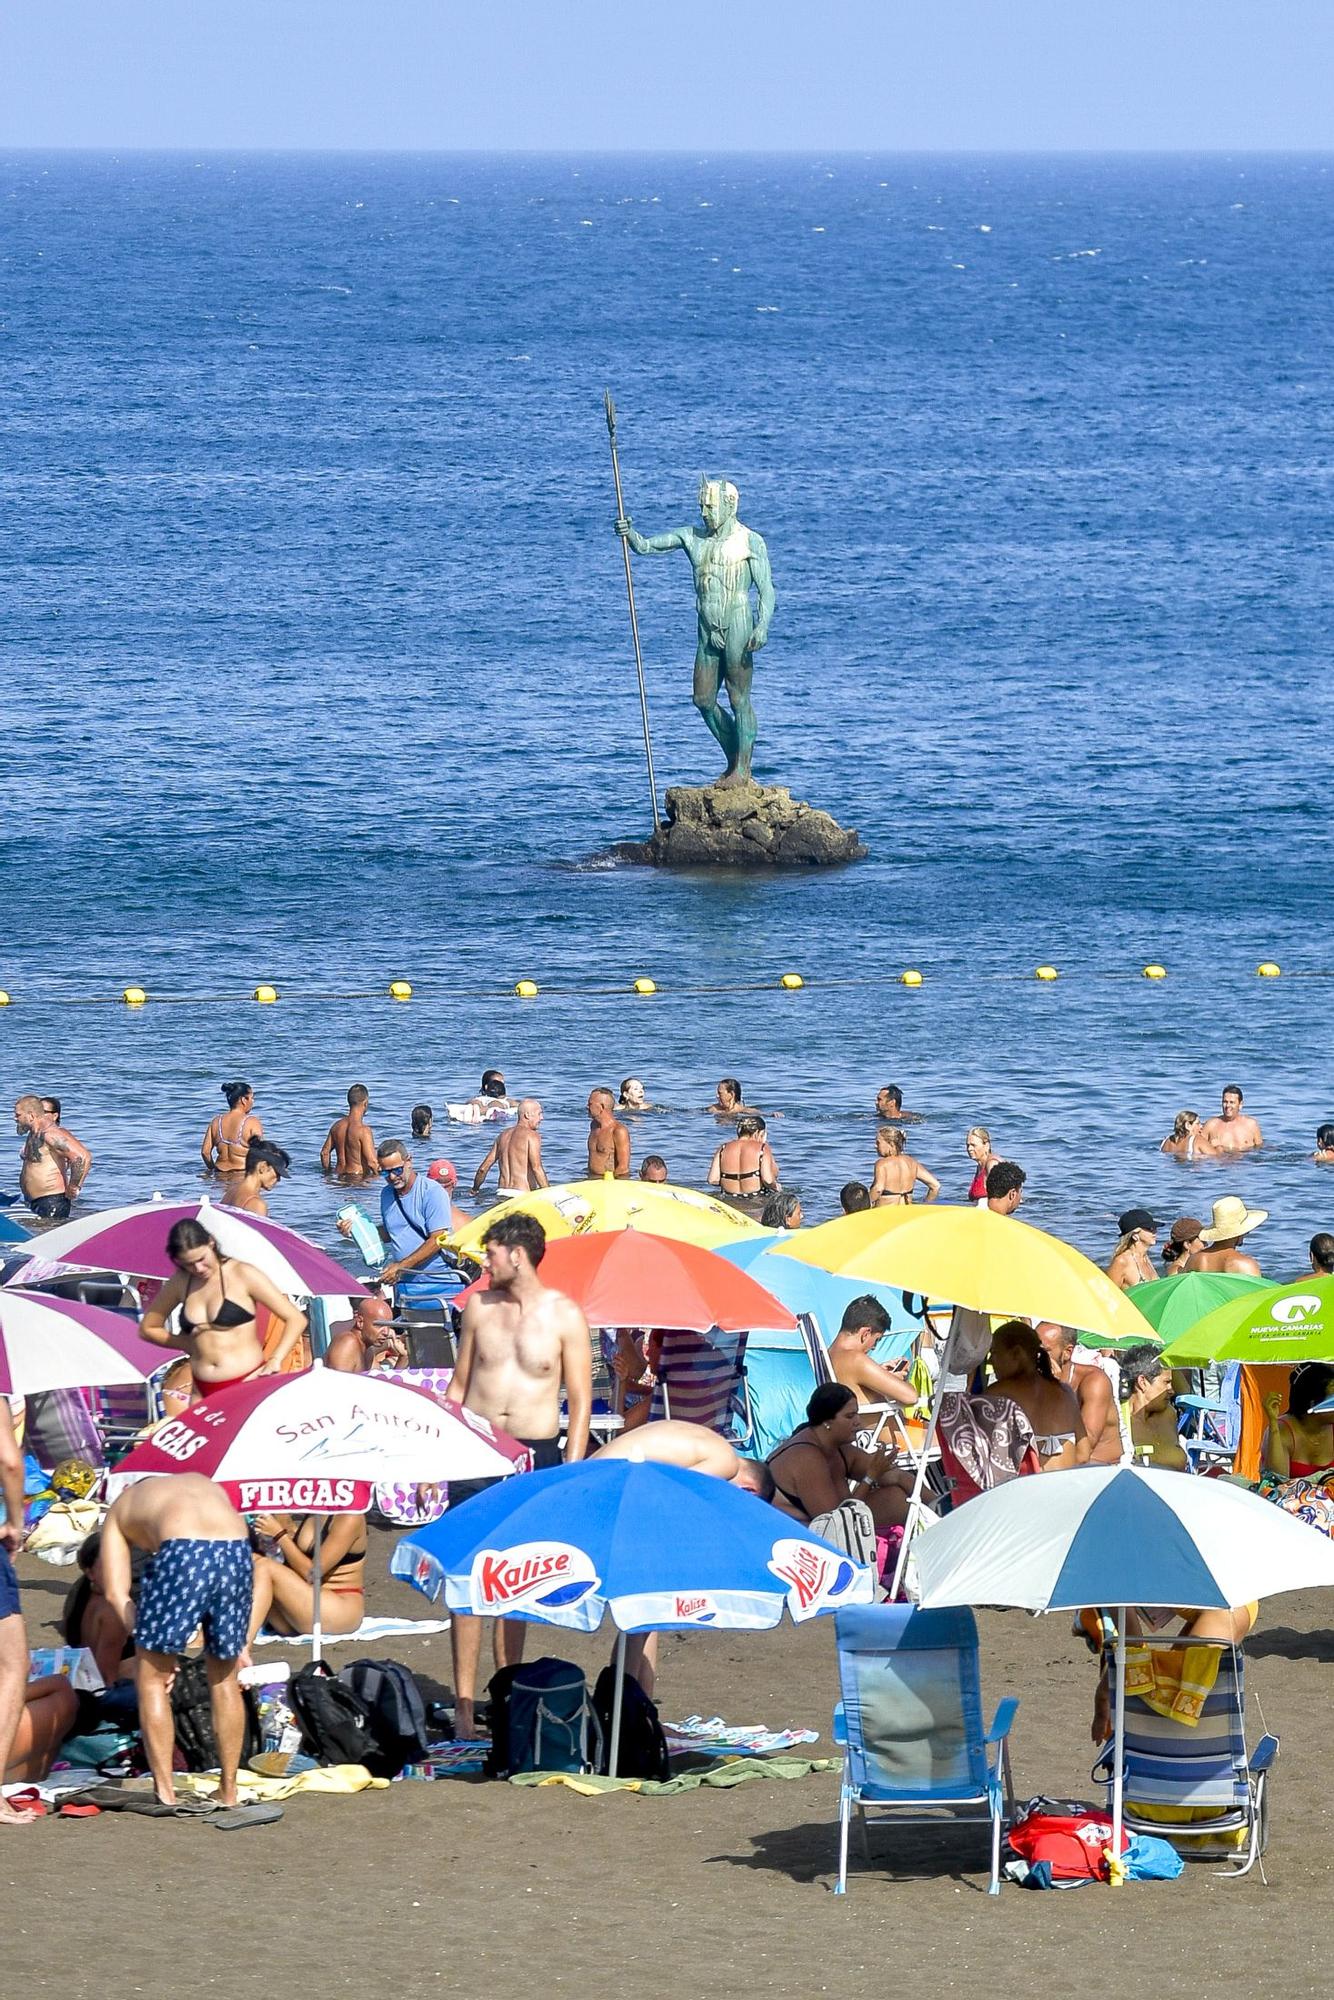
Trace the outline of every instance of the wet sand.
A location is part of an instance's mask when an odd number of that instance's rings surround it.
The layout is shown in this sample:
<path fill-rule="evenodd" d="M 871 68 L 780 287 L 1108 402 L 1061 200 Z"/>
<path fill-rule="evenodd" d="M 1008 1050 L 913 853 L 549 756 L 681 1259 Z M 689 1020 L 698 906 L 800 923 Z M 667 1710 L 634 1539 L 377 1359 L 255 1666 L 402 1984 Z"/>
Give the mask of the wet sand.
<path fill-rule="evenodd" d="M 1272 1788 L 1269 1882 L 1218 1880 L 1209 1864 L 1191 1864 L 1180 1882 L 1040 1895 L 1009 1886 L 987 1898 L 985 1832 L 923 1842 L 919 1833 L 873 1833 L 873 1868 L 854 1857 L 847 1898 L 830 1894 L 836 1858 L 837 1772 L 649 1800 L 625 1794 L 585 1800 L 562 1786 L 530 1791 L 475 1779 L 404 1783 L 350 1798 L 294 1798 L 281 1824 L 228 1835 L 190 1823 L 110 1815 L 0 1834 L 6 1990 L 114 2000 L 135 1994 L 296 2000 L 306 1994 L 578 1994 L 581 2000 L 709 1989 L 746 1994 L 872 1996 L 916 1986 L 929 1993 L 1129 1994 L 1140 1981 L 1164 1997 L 1267 1987 L 1290 1995 L 1312 1990 L 1327 1955 L 1323 1930 L 1334 1868 L 1326 1735 L 1334 1645 L 1334 1598 L 1309 1592 L 1271 1601 L 1247 1647 L 1252 1742 L 1266 1724 L 1283 1739 Z M 1092 1797 L 1088 1730 L 1094 1667 L 1065 1618 L 982 1613 L 983 1698 L 989 1714 L 1003 1694 L 1021 1697 L 1014 1743 L 1017 1792 Z M 824 1623 L 766 1634 L 663 1636 L 660 1690 L 665 1717 L 720 1713 L 732 1722 L 819 1728 L 827 1734 L 809 1754 L 825 1756 L 834 1689 L 833 1631 Z M 25 1558 L 19 1566 L 31 1639 L 47 1644 L 70 1574 Z M 427 1616 L 426 1601 L 385 1575 L 390 1537 L 372 1533 L 371 1610 Z M 449 1687 L 448 1634 L 386 1644 L 438 1691 Z M 596 1670 L 606 1643 L 532 1627 L 528 1653 L 555 1652 Z"/>

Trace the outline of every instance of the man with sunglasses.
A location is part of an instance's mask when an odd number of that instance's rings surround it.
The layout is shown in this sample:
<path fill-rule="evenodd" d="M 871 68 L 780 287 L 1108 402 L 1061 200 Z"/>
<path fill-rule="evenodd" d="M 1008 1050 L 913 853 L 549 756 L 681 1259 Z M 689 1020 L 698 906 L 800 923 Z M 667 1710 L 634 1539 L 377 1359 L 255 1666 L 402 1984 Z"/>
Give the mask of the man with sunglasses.
<path fill-rule="evenodd" d="M 451 1232 L 455 1224 L 449 1194 L 440 1183 L 415 1172 L 409 1147 L 399 1138 L 386 1138 L 376 1147 L 376 1157 L 383 1184 L 380 1202 L 380 1233 L 389 1248 L 389 1259 L 379 1276 L 383 1282 L 398 1284 L 400 1306 L 432 1308 L 461 1285 L 460 1275 L 435 1248 L 429 1259 L 411 1265 L 408 1275 L 400 1281 L 400 1267 L 427 1244 Z M 336 1225 L 341 1233 L 350 1235 L 350 1226 L 340 1219 Z"/>

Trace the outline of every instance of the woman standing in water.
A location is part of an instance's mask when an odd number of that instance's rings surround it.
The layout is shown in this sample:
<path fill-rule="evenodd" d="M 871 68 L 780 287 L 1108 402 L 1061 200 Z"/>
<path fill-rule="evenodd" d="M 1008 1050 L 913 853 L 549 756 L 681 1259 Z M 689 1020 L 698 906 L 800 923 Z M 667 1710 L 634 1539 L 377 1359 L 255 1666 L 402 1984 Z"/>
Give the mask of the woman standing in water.
<path fill-rule="evenodd" d="M 222 1175 L 242 1175 L 246 1169 L 246 1154 L 249 1141 L 263 1137 L 263 1123 L 254 1111 L 254 1090 L 247 1081 L 233 1081 L 222 1084 L 221 1090 L 227 1100 L 228 1110 L 211 1121 L 201 1141 L 200 1154 L 206 1169 Z"/>

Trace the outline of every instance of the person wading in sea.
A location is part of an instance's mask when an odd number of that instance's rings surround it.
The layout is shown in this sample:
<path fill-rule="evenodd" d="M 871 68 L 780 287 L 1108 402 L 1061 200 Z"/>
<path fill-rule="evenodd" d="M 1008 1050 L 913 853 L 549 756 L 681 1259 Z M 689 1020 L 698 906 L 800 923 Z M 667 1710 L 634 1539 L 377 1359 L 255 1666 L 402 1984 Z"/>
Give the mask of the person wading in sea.
<path fill-rule="evenodd" d="M 473 1196 L 479 1196 L 493 1166 L 499 1170 L 499 1192 L 502 1197 L 529 1192 L 550 1185 L 543 1165 L 540 1130 L 543 1119 L 542 1105 L 534 1098 L 525 1098 L 519 1104 L 516 1124 L 500 1132 L 475 1172 L 472 1188 Z"/>
<path fill-rule="evenodd" d="M 348 1111 L 331 1125 L 321 1149 L 320 1162 L 322 1170 L 348 1181 L 374 1178 L 378 1173 L 375 1141 L 366 1117 L 370 1099 L 368 1088 L 364 1084 L 355 1083 L 346 1090 Z"/>

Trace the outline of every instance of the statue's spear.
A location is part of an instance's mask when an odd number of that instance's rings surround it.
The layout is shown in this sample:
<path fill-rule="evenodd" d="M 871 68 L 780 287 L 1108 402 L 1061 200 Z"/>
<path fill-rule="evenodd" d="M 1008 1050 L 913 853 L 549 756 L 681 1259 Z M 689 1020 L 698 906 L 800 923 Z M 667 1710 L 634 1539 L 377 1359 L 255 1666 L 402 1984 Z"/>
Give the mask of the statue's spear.
<path fill-rule="evenodd" d="M 655 832 L 661 829 L 656 790 L 644 670 L 633 588 L 630 547 L 628 541 L 622 536 L 621 543 L 625 568 L 625 579 L 642 717 L 644 742 Z M 624 518 L 625 511 L 623 502 L 616 433 L 616 408 L 609 388 L 605 393 L 605 411 L 609 435 L 618 519 Z"/>

